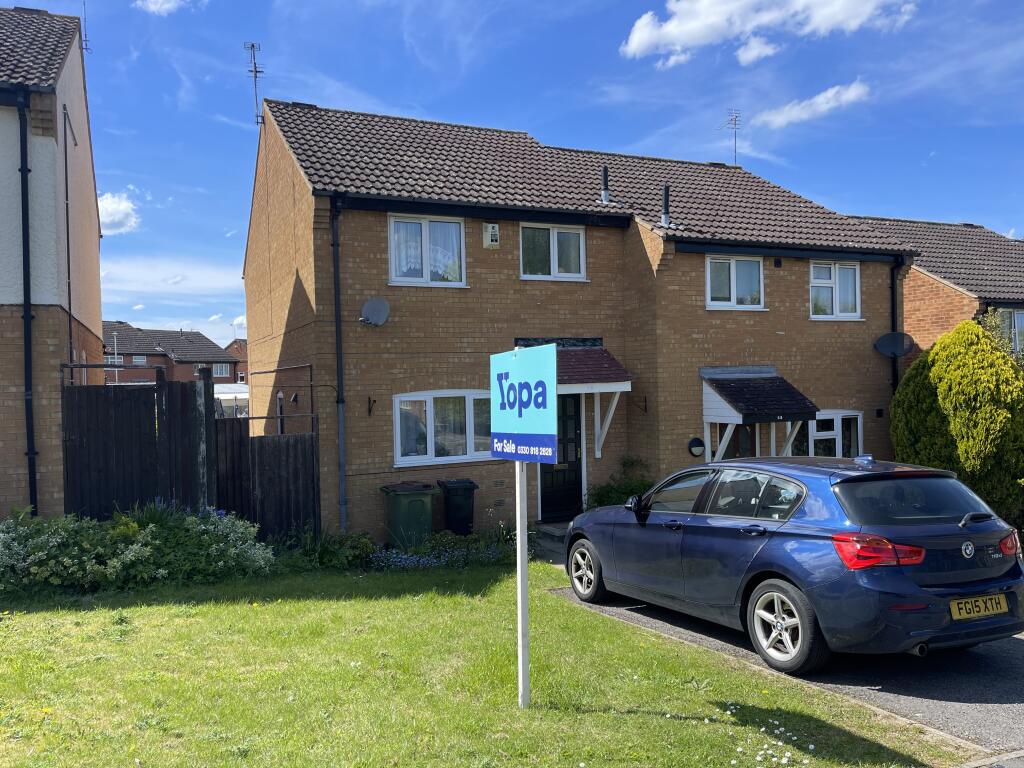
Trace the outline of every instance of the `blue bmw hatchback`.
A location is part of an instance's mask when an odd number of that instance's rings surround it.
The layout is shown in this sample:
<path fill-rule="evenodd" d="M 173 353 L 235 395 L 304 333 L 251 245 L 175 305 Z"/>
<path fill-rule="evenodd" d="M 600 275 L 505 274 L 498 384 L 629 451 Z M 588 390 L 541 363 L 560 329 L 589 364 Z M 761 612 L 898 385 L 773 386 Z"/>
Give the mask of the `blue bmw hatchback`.
<path fill-rule="evenodd" d="M 585 602 L 599 601 L 606 591 L 621 594 L 747 631 L 757 651 L 771 668 L 793 674 L 805 674 L 821 666 L 832 652 L 869 653 L 910 652 L 921 656 L 935 648 L 964 648 L 1024 631 L 1024 561 L 1018 534 L 950 472 L 860 459 L 790 458 L 733 460 L 692 467 L 674 474 L 624 505 L 593 509 L 576 517 L 568 529 L 566 566 L 576 595 Z"/>

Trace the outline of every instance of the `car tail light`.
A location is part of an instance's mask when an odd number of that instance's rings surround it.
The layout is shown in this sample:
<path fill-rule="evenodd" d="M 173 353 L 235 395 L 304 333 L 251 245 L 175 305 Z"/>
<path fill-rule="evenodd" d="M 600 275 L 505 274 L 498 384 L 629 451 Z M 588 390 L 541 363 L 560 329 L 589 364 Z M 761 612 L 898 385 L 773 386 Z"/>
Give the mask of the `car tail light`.
<path fill-rule="evenodd" d="M 1015 529 L 1006 537 L 1000 541 L 1000 549 L 1003 554 L 1009 556 L 1014 556 L 1020 553 L 1021 547 L 1018 533 Z"/>
<path fill-rule="evenodd" d="M 884 537 L 870 534 L 852 534 L 841 533 L 833 535 L 832 539 L 836 550 L 846 566 L 851 570 L 860 570 L 878 566 L 917 565 L 923 562 L 926 552 L 924 548 L 915 546 L 894 544 Z"/>

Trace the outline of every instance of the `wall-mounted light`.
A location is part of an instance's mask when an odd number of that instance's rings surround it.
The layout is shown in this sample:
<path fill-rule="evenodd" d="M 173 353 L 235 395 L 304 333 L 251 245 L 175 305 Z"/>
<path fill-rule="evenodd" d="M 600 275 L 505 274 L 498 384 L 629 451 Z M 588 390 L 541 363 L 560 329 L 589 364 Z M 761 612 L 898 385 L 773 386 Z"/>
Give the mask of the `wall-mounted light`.
<path fill-rule="evenodd" d="M 703 456 L 705 452 L 705 445 L 703 440 L 698 437 L 693 437 L 688 444 L 688 449 L 692 456 L 697 457 Z"/>

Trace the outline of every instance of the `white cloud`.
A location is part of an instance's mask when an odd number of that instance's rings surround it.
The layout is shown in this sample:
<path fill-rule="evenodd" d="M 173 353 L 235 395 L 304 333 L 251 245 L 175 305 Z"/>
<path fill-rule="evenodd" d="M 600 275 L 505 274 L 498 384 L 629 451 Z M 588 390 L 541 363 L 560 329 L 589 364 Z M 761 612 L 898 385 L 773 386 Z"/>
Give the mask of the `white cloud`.
<path fill-rule="evenodd" d="M 98 201 L 101 229 L 103 235 L 115 235 L 135 231 L 139 226 L 141 222 L 135 202 L 131 199 L 128 191 L 114 193 L 108 192 L 99 195 Z"/>
<path fill-rule="evenodd" d="M 780 46 L 774 44 L 762 37 L 755 35 L 751 35 L 747 40 L 736 52 L 736 56 L 739 62 L 743 66 L 749 66 L 757 61 L 774 55 L 781 50 Z"/>
<path fill-rule="evenodd" d="M 238 328 L 247 328 L 247 324 L 246 315 L 243 314 L 238 316 L 232 321 L 232 325 Z"/>
<path fill-rule="evenodd" d="M 164 282 L 168 285 L 174 286 L 180 284 L 186 279 L 185 275 L 179 274 L 175 274 L 171 276 L 164 279 Z"/>
<path fill-rule="evenodd" d="M 143 254 L 131 254 L 126 256 L 103 257 L 103 297 L 105 302 L 130 306 L 142 298 L 149 298 L 149 302 L 166 304 L 181 300 L 187 306 L 212 297 L 218 297 L 225 300 L 243 297 L 244 287 L 238 265 L 213 263 L 209 258 L 196 258 Z"/>
<path fill-rule="evenodd" d="M 833 111 L 867 99 L 870 94 L 869 86 L 859 79 L 847 85 L 836 85 L 808 99 L 793 101 L 783 106 L 758 113 L 751 121 L 753 125 L 763 125 L 773 129 L 780 129 L 792 124 L 803 122 L 821 117 Z"/>
<path fill-rule="evenodd" d="M 231 229 L 233 230 L 226 231 L 224 235 L 225 238 L 229 238 L 234 236 L 237 232 L 237 229 Z"/>
<path fill-rule="evenodd" d="M 1006 238 L 1015 239 L 1016 237 L 1016 227 L 1011 227 L 1005 234 Z"/>
<path fill-rule="evenodd" d="M 206 6 L 206 0 L 168 0 L 135 0 L 132 5 L 138 9 L 157 16 L 167 16 L 183 8 L 190 7 L 202 8 Z"/>
<path fill-rule="evenodd" d="M 140 303 L 135 305 L 131 307 L 133 311 L 140 311 L 145 309 L 145 305 Z"/>
<path fill-rule="evenodd" d="M 666 0 L 667 19 L 662 20 L 652 11 L 646 12 L 635 21 L 627 39 L 620 47 L 620 53 L 627 58 L 640 58 L 652 55 L 663 56 L 658 63 L 662 68 L 680 63 L 696 49 L 729 41 L 745 41 L 736 53 L 741 62 L 757 48 L 758 43 L 751 44 L 751 38 L 760 32 L 786 33 L 800 37 L 822 37 L 835 32 L 852 33 L 867 25 L 894 31 L 903 26 L 916 12 L 916 4 L 904 0 Z M 767 56 L 762 48 L 762 55 L 751 59 L 747 63 Z"/>
<path fill-rule="evenodd" d="M 208 322 L 214 322 L 219 320 L 223 318 L 223 314 L 222 313 L 218 313 L 213 315 L 208 318 Z"/>

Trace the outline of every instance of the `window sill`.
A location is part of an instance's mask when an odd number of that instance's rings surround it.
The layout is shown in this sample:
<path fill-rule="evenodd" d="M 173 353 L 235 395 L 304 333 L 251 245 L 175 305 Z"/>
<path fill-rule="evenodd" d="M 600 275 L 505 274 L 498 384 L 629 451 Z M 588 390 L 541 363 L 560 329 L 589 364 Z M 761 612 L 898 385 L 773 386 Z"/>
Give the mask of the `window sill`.
<path fill-rule="evenodd" d="M 408 287 L 431 288 L 446 288 L 467 289 L 471 286 L 465 283 L 445 283 L 390 280 L 387 285 L 393 287 Z"/>
<path fill-rule="evenodd" d="M 769 311 L 767 307 L 737 306 L 706 305 L 705 308 L 708 311 L 736 311 L 759 312 L 765 312 Z"/>
<path fill-rule="evenodd" d="M 820 322 L 863 322 L 867 320 L 862 317 L 837 317 L 815 316 L 810 316 L 809 320 Z"/>
<path fill-rule="evenodd" d="M 441 465 L 466 464 L 501 461 L 488 455 L 482 455 L 478 456 L 463 456 L 432 458 L 428 457 L 412 458 L 405 458 L 393 465 L 395 469 Z"/>
<path fill-rule="evenodd" d="M 588 283 L 591 281 L 586 277 L 571 277 L 559 276 L 537 275 L 522 275 L 521 273 L 520 278 L 523 281 L 557 282 L 582 283 Z"/>

